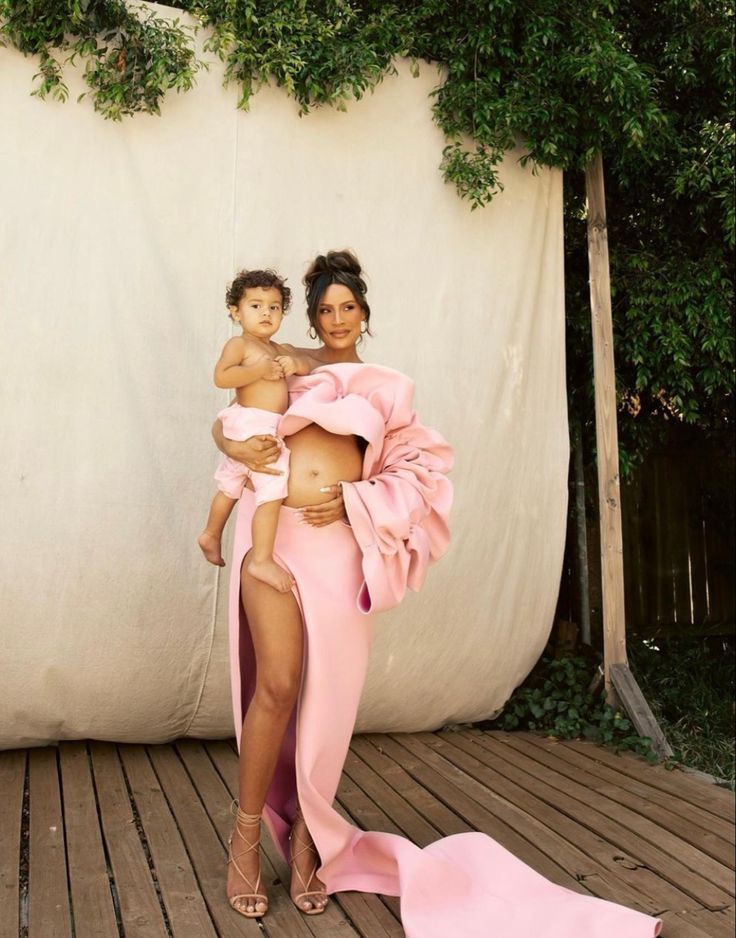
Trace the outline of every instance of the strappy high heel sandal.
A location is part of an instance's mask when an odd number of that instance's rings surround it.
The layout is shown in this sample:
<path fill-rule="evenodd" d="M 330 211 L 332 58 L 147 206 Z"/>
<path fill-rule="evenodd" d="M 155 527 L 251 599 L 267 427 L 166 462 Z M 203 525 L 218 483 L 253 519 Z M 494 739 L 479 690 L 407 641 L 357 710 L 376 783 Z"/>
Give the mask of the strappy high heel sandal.
<path fill-rule="evenodd" d="M 324 913 L 327 903 L 316 907 L 312 898 L 317 896 L 326 897 L 324 888 L 320 890 L 309 890 L 309 886 L 315 877 L 319 864 L 315 859 L 313 867 L 306 881 L 296 865 L 298 858 L 307 851 L 312 851 L 316 856 L 317 852 L 312 840 L 305 840 L 295 834 L 295 827 L 298 820 L 304 820 L 301 809 L 298 809 L 289 836 L 291 847 L 291 854 L 290 865 L 293 873 L 297 876 L 303 891 L 292 897 L 292 901 L 304 915 L 315 915 Z M 303 909 L 300 904 L 305 898 L 313 903 L 311 909 Z"/>
<path fill-rule="evenodd" d="M 246 876 L 238 864 L 238 859 L 253 851 L 258 851 L 260 847 L 260 830 L 261 814 L 248 814 L 240 810 L 238 805 L 236 816 L 235 827 L 246 845 L 246 848 L 234 856 L 232 850 L 232 833 L 228 841 L 228 864 L 232 863 L 239 875 L 252 891 L 228 897 L 229 904 L 237 912 L 248 918 L 259 918 L 266 914 L 268 907 L 268 896 L 259 892 L 261 882 L 260 863 L 259 871 L 255 886 L 252 885 L 250 878 Z M 246 825 L 250 827 L 258 826 L 258 833 L 256 839 L 251 841 L 245 834 L 242 828 Z M 242 900 L 246 900 L 246 903 L 253 906 L 252 910 L 241 908 L 237 903 Z M 259 903 L 264 904 L 266 909 L 259 910 L 257 907 Z M 233 806 L 237 806 L 237 802 L 233 802 Z"/>

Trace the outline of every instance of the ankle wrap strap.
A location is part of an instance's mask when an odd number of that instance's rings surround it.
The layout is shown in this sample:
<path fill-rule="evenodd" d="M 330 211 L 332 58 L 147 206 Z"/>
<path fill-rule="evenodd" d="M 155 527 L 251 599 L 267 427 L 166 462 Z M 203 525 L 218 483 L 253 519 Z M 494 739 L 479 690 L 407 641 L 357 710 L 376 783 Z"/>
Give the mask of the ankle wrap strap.
<path fill-rule="evenodd" d="M 261 820 L 261 813 L 253 814 L 246 813 L 240 809 L 239 802 L 234 798 L 230 807 L 231 813 L 236 816 L 237 820 L 252 824 Z"/>
<path fill-rule="evenodd" d="M 254 823 L 261 820 L 261 814 L 249 814 L 242 811 L 238 808 L 236 816 L 237 820 L 242 821 L 249 823 Z"/>

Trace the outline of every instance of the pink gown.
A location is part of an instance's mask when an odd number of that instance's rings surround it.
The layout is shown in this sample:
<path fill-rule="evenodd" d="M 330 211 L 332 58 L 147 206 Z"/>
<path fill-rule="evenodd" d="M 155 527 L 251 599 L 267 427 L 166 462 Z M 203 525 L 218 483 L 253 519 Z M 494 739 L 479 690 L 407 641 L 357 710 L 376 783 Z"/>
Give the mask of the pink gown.
<path fill-rule="evenodd" d="M 266 800 L 264 816 L 274 841 L 286 859 L 289 855 L 288 835 L 298 799 L 322 861 L 319 873 L 328 893 L 353 890 L 399 896 L 402 922 L 407 938 L 652 938 L 660 934 L 661 921 L 608 901 L 572 892 L 545 879 L 484 833 L 464 833 L 443 838 L 421 849 L 400 835 L 359 830 L 334 810 L 333 803 L 351 738 L 370 653 L 373 613 L 398 604 L 407 588 L 419 590 L 429 565 L 443 554 L 449 542 L 447 519 L 453 494 L 446 474 L 452 466 L 452 449 L 438 433 L 420 425 L 412 409 L 413 383 L 398 371 L 373 365 L 347 363 L 322 367 L 290 384 L 290 406 L 280 422 L 279 436 L 286 437 L 313 422 L 336 434 L 357 434 L 367 440 L 362 481 L 342 484 L 349 524 L 339 522 L 320 528 L 299 524 L 297 510 L 282 506 L 275 547 L 276 558 L 293 574 L 306 637 L 301 691 Z M 253 649 L 240 598 L 240 568 L 250 545 L 254 494 L 246 489 L 239 505 L 233 549 L 230 600 L 230 644 L 234 721 L 239 744 L 243 717 L 253 693 L 255 673 Z"/>

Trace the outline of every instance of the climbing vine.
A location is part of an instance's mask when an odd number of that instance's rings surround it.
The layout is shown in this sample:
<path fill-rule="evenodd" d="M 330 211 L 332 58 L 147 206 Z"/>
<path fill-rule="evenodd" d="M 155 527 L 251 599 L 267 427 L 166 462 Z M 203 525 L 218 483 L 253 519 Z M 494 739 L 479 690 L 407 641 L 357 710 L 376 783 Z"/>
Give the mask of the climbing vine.
<path fill-rule="evenodd" d="M 526 159 L 548 167 L 582 166 L 602 144 L 642 152 L 645 136 L 650 143 L 664 119 L 655 101 L 650 71 L 641 68 L 623 46 L 609 0 L 572 0 L 562 14 L 558 0 L 497 0 L 456 3 L 439 0 L 400 2 L 327 0 L 175 0 L 171 5 L 190 13 L 207 31 L 203 49 L 220 57 L 225 64 L 225 82 L 240 86 L 239 107 L 247 108 L 252 93 L 271 80 L 297 100 L 303 113 L 322 104 L 344 109 L 348 100 L 360 97 L 393 71 L 396 56 L 434 61 L 444 66 L 445 76 L 434 93 L 434 116 L 448 138 L 441 162 L 444 175 L 475 208 L 489 202 L 499 187 L 497 169 L 509 147 L 519 140 L 526 148 Z M 22 52 L 40 57 L 35 94 L 65 99 L 64 64 L 79 59 L 85 62 L 85 77 L 95 109 L 115 121 L 139 111 L 157 114 L 167 91 L 191 89 L 203 61 L 196 55 L 191 27 L 155 12 L 149 4 L 109 0 L 0 0 L 1 34 Z"/>
<path fill-rule="evenodd" d="M 137 112 L 159 113 L 162 100 L 169 90 L 186 91 L 193 86 L 196 74 L 204 65 L 196 58 L 192 43 L 193 29 L 176 21 L 168 21 L 144 6 L 133 7 L 120 0 L 74 0 L 58 2 L 51 0 L 0 0 L 0 35 L 25 54 L 38 55 L 39 69 L 33 94 L 64 101 L 68 96 L 68 88 L 63 79 L 64 66 L 80 60 L 84 63 L 84 78 L 89 90 L 79 97 L 90 96 L 95 109 L 105 117 L 115 120 Z"/>

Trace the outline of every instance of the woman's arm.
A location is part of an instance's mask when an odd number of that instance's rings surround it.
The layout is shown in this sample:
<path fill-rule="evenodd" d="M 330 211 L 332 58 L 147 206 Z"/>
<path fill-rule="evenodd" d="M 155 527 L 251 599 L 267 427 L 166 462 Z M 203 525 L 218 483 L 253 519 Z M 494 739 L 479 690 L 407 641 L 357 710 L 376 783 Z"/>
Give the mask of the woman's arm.
<path fill-rule="evenodd" d="M 252 471 L 258 471 L 266 474 L 281 475 L 281 471 L 270 468 L 268 464 L 275 462 L 278 458 L 280 450 L 278 442 L 274 437 L 266 435 L 254 436 L 244 441 L 234 441 L 224 436 L 221 421 L 216 419 L 212 427 L 212 433 L 213 439 L 218 449 L 226 455 L 244 464 Z"/>
<path fill-rule="evenodd" d="M 302 376 L 309 374 L 313 369 L 325 364 L 314 357 L 314 349 L 297 348 L 289 344 L 279 344 L 280 355 L 275 359 L 282 367 L 285 378 L 295 374 Z"/>

